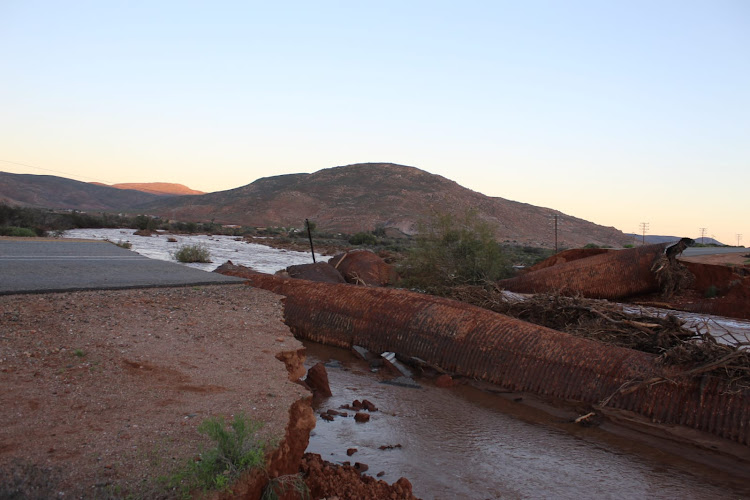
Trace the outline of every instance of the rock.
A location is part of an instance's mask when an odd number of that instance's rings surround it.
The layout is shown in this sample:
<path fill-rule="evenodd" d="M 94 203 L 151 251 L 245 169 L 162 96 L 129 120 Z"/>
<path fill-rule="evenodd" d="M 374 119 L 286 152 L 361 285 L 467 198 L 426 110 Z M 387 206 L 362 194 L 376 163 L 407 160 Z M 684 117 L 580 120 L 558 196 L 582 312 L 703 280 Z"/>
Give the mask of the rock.
<path fill-rule="evenodd" d="M 291 278 L 302 279 L 310 281 L 334 283 L 345 283 L 346 281 L 339 271 L 329 264 L 324 262 L 317 262 L 319 263 L 309 264 L 295 265 L 287 267 L 286 271 Z"/>
<path fill-rule="evenodd" d="M 348 456 L 351 456 L 359 450 L 356 448 L 349 448 L 346 453 L 347 453 Z"/>
<path fill-rule="evenodd" d="M 321 419 L 322 419 L 326 421 L 332 421 L 334 420 L 334 416 L 331 415 L 326 413 L 321 413 L 323 414 L 320 414 Z"/>
<path fill-rule="evenodd" d="M 356 284 L 360 284 L 370 286 L 386 286 L 395 284 L 399 279 L 394 267 L 386 262 L 374 253 L 368 250 L 353 250 L 343 254 L 339 254 L 330 259 L 329 263 L 341 273 L 347 282 Z"/>
<path fill-rule="evenodd" d="M 364 423 L 369 421 L 370 419 L 370 415 L 365 413 L 363 413 L 359 412 L 355 414 L 354 418 L 356 422 L 360 423 Z"/>
<path fill-rule="evenodd" d="M 312 390 L 315 397 L 329 397 L 332 395 L 325 366 L 319 362 L 308 370 L 307 376 L 305 382 Z"/>
<path fill-rule="evenodd" d="M 364 410 L 371 412 L 377 412 L 378 408 L 371 402 L 366 399 L 362 401 L 362 406 Z"/>
<path fill-rule="evenodd" d="M 455 385 L 454 381 L 451 376 L 447 375 L 448 374 L 444 374 L 440 376 L 435 380 L 435 385 L 440 388 L 449 388 Z"/>
<path fill-rule="evenodd" d="M 376 474 L 376 477 L 381 477 L 385 475 L 385 471 L 381 471 Z"/>
<path fill-rule="evenodd" d="M 366 471 L 369 470 L 369 466 L 366 464 L 358 462 L 355 462 L 354 467 L 355 469 L 361 473 Z"/>
<path fill-rule="evenodd" d="M 217 273 L 226 275 L 239 277 L 244 278 L 255 275 L 259 272 L 252 268 L 247 266 L 237 265 L 233 264 L 231 260 L 229 260 L 221 265 L 213 271 Z"/>

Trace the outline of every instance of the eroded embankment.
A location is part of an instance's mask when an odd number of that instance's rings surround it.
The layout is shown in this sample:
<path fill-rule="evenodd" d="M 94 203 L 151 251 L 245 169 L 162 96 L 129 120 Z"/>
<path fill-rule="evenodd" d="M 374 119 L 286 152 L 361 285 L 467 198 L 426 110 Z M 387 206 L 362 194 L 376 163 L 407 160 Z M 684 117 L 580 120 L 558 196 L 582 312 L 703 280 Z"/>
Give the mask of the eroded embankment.
<path fill-rule="evenodd" d="M 286 296 L 285 321 L 296 335 L 310 340 L 342 347 L 361 345 L 375 352 L 395 351 L 406 356 L 417 357 L 457 374 L 485 380 L 515 391 L 523 391 L 629 411 L 646 417 L 657 423 L 680 425 L 704 431 L 746 445 L 750 444 L 750 407 L 746 393 L 729 393 L 724 381 L 706 375 L 696 379 L 679 379 L 676 371 L 660 366 L 653 355 L 578 338 L 455 301 L 405 291 L 293 280 L 258 274 L 247 276 L 251 284 Z"/>

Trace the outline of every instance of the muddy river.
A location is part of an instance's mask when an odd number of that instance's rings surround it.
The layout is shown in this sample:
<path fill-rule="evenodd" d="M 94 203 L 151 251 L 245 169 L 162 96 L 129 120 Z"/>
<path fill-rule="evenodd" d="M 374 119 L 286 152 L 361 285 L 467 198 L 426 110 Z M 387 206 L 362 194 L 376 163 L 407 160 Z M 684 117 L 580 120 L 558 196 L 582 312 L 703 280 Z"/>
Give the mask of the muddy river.
<path fill-rule="evenodd" d="M 367 364 L 345 350 L 306 342 L 308 367 L 320 361 L 326 363 L 333 396 L 323 401 L 316 409 L 317 413 L 367 398 L 379 408 L 367 423 L 356 423 L 352 417 L 336 417 L 330 423 L 319 418 L 307 449 L 334 463 L 359 462 L 367 465 L 371 476 L 384 472 L 381 478 L 391 483 L 403 475 L 411 481 L 416 495 L 426 499 L 553 498 L 672 498 L 689 499 L 750 498 L 750 477 L 736 471 L 729 474 L 686 458 L 686 454 L 670 453 L 596 427 L 586 428 L 568 422 L 568 418 L 529 406 L 516 395 L 498 395 L 466 385 L 446 389 L 434 387 L 430 379 L 417 379 L 422 388 L 409 388 L 383 383 Z M 347 457 L 348 448 L 356 448 L 357 452 Z"/>

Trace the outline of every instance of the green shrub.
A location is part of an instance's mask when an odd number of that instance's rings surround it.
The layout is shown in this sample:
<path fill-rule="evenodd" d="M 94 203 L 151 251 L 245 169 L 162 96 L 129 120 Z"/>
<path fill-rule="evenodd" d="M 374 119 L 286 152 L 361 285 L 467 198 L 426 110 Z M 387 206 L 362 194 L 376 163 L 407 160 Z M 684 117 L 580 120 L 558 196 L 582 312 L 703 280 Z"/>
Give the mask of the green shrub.
<path fill-rule="evenodd" d="M 185 466 L 165 481 L 169 487 L 180 491 L 184 497 L 190 498 L 190 492 L 199 489 L 204 491 L 215 490 L 228 490 L 232 483 L 246 470 L 263 466 L 264 462 L 266 443 L 258 437 L 258 431 L 263 427 L 263 423 L 255 421 L 239 413 L 228 425 L 223 417 L 205 419 L 198 427 L 199 432 L 208 436 L 215 443 L 214 447 L 200 454 L 200 460 L 190 459 Z"/>
<path fill-rule="evenodd" d="M 378 241 L 376 236 L 374 234 L 366 232 L 360 232 L 351 236 L 348 240 L 350 244 L 355 245 L 376 245 Z"/>
<path fill-rule="evenodd" d="M 707 298 L 714 298 L 718 296 L 718 290 L 716 286 L 714 285 L 710 285 L 706 290 L 704 296 Z"/>
<path fill-rule="evenodd" d="M 402 277 L 406 286 L 421 289 L 430 293 L 443 294 L 451 287 L 464 284 L 482 284 L 510 276 L 513 272 L 511 263 L 506 253 L 496 241 L 491 227 L 485 222 L 480 220 L 475 212 L 468 212 L 462 221 L 457 221 L 450 215 L 441 215 L 421 226 L 415 245 L 400 264 L 399 273 Z"/>
<path fill-rule="evenodd" d="M 210 253 L 208 249 L 203 243 L 193 245 L 182 245 L 173 255 L 173 257 L 180 262 L 187 263 L 210 263 Z"/>
<path fill-rule="evenodd" d="M 36 237 L 37 233 L 32 229 L 22 227 L 10 226 L 0 227 L 0 236 L 23 237 Z"/>

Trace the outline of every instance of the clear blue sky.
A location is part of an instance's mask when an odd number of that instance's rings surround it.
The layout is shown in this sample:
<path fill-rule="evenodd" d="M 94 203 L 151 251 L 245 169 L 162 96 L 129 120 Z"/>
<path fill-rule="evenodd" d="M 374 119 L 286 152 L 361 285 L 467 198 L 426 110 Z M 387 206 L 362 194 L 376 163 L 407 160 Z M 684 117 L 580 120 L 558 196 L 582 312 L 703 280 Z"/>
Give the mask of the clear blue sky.
<path fill-rule="evenodd" d="M 651 234 L 698 235 L 701 227 L 727 244 L 750 240 L 750 1 L 454 1 L 308 2 L 66 1 L 0 0 L 0 161 L 0 171 L 52 175 L 109 182 L 178 182 L 207 192 L 243 186 L 260 177 L 301 172 L 360 162 L 392 162 L 418 167 L 485 194 L 547 207 L 631 233 L 649 221 Z"/>

